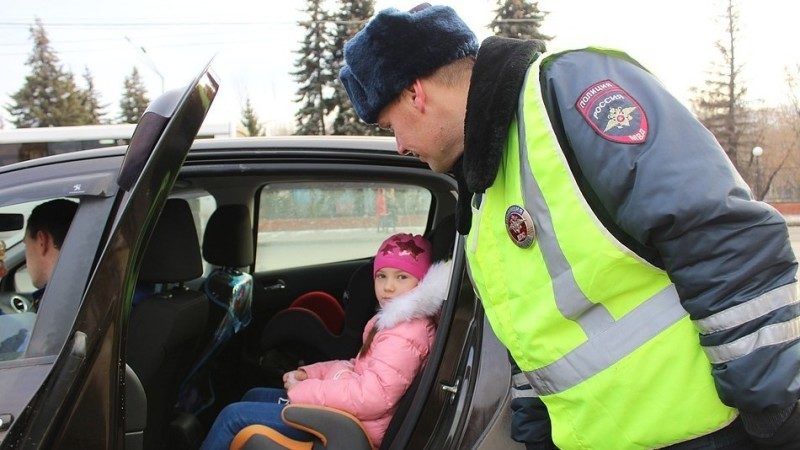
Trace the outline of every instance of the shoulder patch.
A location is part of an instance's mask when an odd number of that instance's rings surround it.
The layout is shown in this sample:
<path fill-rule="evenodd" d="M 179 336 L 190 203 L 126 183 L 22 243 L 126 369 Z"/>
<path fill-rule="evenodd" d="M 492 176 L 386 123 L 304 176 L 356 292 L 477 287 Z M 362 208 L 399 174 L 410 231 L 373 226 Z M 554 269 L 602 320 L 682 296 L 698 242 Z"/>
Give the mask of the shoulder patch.
<path fill-rule="evenodd" d="M 647 141 L 648 129 L 648 123 L 645 111 L 633 97 L 611 80 L 603 80 L 588 87 L 579 97 L 575 104 L 576 108 L 595 132 L 605 139 L 613 142 L 625 144 L 641 144 Z"/>

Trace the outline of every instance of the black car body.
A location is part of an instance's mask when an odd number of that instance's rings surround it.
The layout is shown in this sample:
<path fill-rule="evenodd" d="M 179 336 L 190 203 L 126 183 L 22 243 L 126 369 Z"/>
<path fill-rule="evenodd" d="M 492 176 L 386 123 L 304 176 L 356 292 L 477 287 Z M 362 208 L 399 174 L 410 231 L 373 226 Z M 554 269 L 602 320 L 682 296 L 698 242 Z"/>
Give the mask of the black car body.
<path fill-rule="evenodd" d="M 185 199 L 191 206 L 200 237 L 209 212 L 224 204 L 247 204 L 253 215 L 252 237 L 256 241 L 255 262 L 244 270 L 254 276 L 251 322 L 227 342 L 208 364 L 215 384 L 214 402 L 198 420 L 204 433 L 217 410 L 260 381 L 263 358 L 259 340 L 271 319 L 305 291 L 325 291 L 340 296 L 353 272 L 370 259 L 381 239 L 396 231 L 427 233 L 455 213 L 456 185 L 450 176 L 434 173 L 416 159 L 398 155 L 390 138 L 263 138 L 197 141 L 186 154 L 217 86 L 205 71 L 185 92 L 172 94 L 169 112 L 154 116 L 148 129 L 146 113 L 130 146 L 77 152 L 0 167 L 0 212 L 14 212 L 16 207 L 62 197 L 78 200 L 79 208 L 63 246 L 61 256 L 41 302 L 27 349 L 0 362 L 0 438 L 2 448 L 156 448 L 168 445 L 163 436 L 142 438 L 153 431 L 146 427 L 147 396 L 127 362 L 129 324 L 143 254 L 167 198 Z M 468 278 L 463 253 L 463 239 L 452 231 L 453 268 L 449 296 L 441 313 L 435 349 L 417 382 L 402 417 L 396 418 L 396 431 L 384 448 L 511 448 L 508 410 L 510 370 L 506 352 L 490 330 Z M 0 281 L 0 308 L 6 315 L 29 306 L 30 287 L 23 287 L 25 256 L 22 242 L 11 243 L 5 259 L 10 273 Z M 379 195 L 396 210 L 376 213 Z M 187 283 L 187 287 L 202 290 L 202 277 Z M 163 412 L 171 421 L 173 410 Z"/>

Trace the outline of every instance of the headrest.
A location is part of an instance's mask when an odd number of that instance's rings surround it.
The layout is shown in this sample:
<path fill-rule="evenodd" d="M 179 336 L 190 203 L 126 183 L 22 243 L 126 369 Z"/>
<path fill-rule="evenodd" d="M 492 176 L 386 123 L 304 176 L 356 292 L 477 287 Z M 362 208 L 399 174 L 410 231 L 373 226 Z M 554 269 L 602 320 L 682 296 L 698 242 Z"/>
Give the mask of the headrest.
<path fill-rule="evenodd" d="M 146 249 L 140 272 L 139 280 L 144 282 L 161 283 L 183 282 L 200 277 L 203 273 L 202 262 L 197 234 L 191 211 L 187 202 L 182 199 L 168 199 L 161 213 Z"/>
<path fill-rule="evenodd" d="M 233 267 L 239 268 L 251 265 L 254 259 L 253 230 L 252 230 L 249 207 L 239 204 L 228 204 L 219 206 L 210 217 L 205 229 L 203 243 L 203 255 L 206 261 L 216 266 Z"/>

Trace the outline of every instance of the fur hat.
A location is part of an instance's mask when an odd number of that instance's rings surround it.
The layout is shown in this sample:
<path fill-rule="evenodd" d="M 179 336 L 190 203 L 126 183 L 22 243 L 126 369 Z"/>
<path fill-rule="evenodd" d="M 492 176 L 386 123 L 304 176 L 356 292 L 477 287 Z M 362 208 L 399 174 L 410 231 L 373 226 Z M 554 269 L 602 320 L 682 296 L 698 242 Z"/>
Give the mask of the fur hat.
<path fill-rule="evenodd" d="M 414 276 L 419 280 L 423 279 L 431 264 L 431 245 L 429 241 L 420 235 L 414 235 L 406 233 L 398 233 L 386 239 L 381 245 L 375 257 L 373 269 L 373 275 L 383 268 L 388 267 L 399 269 L 409 273 Z"/>
<path fill-rule="evenodd" d="M 411 85 L 416 79 L 433 73 L 436 69 L 456 60 L 477 54 L 479 44 L 475 35 L 454 11 L 449 6 L 423 4 L 407 12 L 392 7 L 381 11 L 360 31 L 345 44 L 344 55 L 345 63 L 340 71 L 340 78 L 359 117 L 367 123 L 376 123 L 380 111 L 404 89 Z"/>

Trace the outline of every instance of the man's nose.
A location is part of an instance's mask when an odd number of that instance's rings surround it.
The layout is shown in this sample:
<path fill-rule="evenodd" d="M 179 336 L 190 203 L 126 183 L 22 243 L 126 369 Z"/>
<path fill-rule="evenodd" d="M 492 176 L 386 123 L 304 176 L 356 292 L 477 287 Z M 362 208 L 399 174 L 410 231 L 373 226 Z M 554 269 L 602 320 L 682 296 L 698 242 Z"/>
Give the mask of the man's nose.
<path fill-rule="evenodd" d="M 407 155 L 409 151 L 403 144 L 400 140 L 396 138 L 396 142 L 397 152 L 401 155 Z"/>

